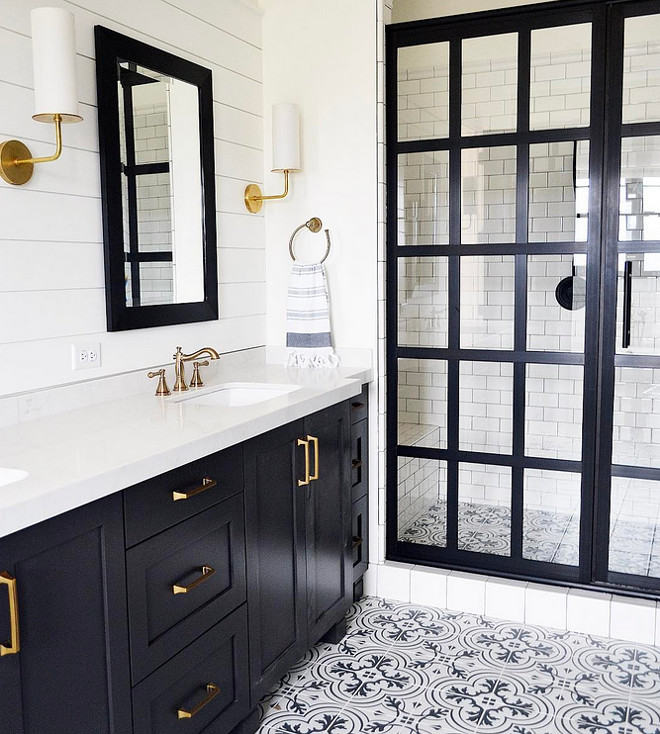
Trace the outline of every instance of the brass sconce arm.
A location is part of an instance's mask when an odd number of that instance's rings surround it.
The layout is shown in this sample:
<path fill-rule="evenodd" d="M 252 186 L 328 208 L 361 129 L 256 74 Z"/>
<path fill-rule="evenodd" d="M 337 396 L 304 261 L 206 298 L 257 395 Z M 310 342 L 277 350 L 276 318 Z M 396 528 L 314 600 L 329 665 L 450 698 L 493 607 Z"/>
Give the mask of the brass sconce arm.
<path fill-rule="evenodd" d="M 62 134 L 61 130 L 62 118 L 61 114 L 54 114 L 53 119 L 55 126 L 56 150 L 51 156 L 33 157 L 28 147 L 19 140 L 9 140 L 0 144 L 0 175 L 6 182 L 16 185 L 21 185 L 28 182 L 32 178 L 34 164 L 56 161 L 62 154 Z"/>
<path fill-rule="evenodd" d="M 284 193 L 277 195 L 271 195 L 267 196 L 263 195 L 260 187 L 256 184 L 251 184 L 246 187 L 244 194 L 244 202 L 248 210 L 252 213 L 257 213 L 261 210 L 263 201 L 272 200 L 285 199 L 289 192 L 289 176 L 290 170 L 284 170 Z"/>

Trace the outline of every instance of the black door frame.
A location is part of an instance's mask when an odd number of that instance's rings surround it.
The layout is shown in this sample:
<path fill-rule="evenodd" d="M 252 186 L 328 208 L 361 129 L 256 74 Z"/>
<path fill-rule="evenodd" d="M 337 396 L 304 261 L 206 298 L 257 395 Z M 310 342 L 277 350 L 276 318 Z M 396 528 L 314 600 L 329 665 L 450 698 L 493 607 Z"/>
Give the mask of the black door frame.
<path fill-rule="evenodd" d="M 621 108 L 622 33 L 624 16 L 660 11 L 659 0 L 637 2 L 569 0 L 395 25 L 386 28 L 387 201 L 397 202 L 398 156 L 409 152 L 449 151 L 449 245 L 398 246 L 396 206 L 388 208 L 387 227 L 387 544 L 387 559 L 581 587 L 611 589 L 637 596 L 654 596 L 660 589 L 660 580 L 647 579 L 643 589 L 639 587 L 642 577 L 608 573 L 607 544 L 592 544 L 604 528 L 609 528 L 609 481 L 611 452 L 615 322 L 606 315 L 615 312 L 617 246 L 610 244 L 618 228 L 618 156 L 606 155 L 606 141 L 610 152 L 619 148 L 620 120 L 605 120 L 606 111 Z M 397 445 L 397 360 L 403 358 L 447 360 L 448 385 L 458 385 L 459 360 L 512 363 L 513 367 L 513 454 L 502 454 L 461 451 L 458 446 L 458 390 L 447 389 L 447 447 L 443 449 Z M 590 127 L 529 131 L 530 37 L 533 29 L 592 22 L 592 74 Z M 590 140 L 589 234 L 587 242 L 527 243 L 529 145 L 536 142 Z M 527 255 L 588 253 L 585 354 L 527 351 Z M 495 35 L 518 31 L 518 124 L 516 132 L 461 137 L 461 42 L 465 38 Z M 584 366 L 584 411 L 581 461 L 524 457 L 525 364 L 576 364 Z M 501 145 L 517 145 L 516 243 L 501 245 L 460 245 L 461 149 Z M 523 473 L 524 468 L 557 469 L 582 473 L 579 567 L 522 559 Z M 460 255 L 515 255 L 514 350 L 460 349 Z M 449 41 L 449 135 L 445 138 L 397 142 L 397 53 L 399 48 Z M 458 461 L 512 466 L 511 557 L 460 550 L 457 546 Z M 440 256 L 448 257 L 448 348 L 398 347 L 397 307 L 397 270 L 399 257 Z M 403 456 L 447 461 L 447 548 L 398 541 L 397 521 L 397 458 Z M 639 366 L 660 365 L 660 358 L 616 356 L 616 365 Z M 614 467 L 614 474 L 660 479 L 660 470 Z M 660 134 L 660 122 L 624 126 L 623 134 Z M 659 250 L 660 243 L 625 243 L 621 247 L 630 251 Z M 618 96 L 612 93 L 618 79 Z"/>

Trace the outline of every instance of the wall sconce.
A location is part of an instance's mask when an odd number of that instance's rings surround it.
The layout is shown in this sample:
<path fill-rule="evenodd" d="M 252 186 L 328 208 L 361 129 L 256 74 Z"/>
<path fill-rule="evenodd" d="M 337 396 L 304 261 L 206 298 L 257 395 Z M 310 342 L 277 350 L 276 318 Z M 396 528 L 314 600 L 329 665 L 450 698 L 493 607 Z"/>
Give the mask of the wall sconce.
<path fill-rule="evenodd" d="M 74 16 L 69 12 L 59 8 L 44 7 L 31 10 L 33 62 L 36 112 L 32 117 L 35 121 L 55 124 L 56 149 L 53 155 L 35 158 L 25 144 L 17 140 L 8 140 L 0 144 L 0 176 L 8 183 L 18 185 L 26 184 L 32 177 L 34 164 L 53 161 L 60 157 L 62 147 L 61 124 L 83 121 L 79 113 L 76 77 L 76 58 Z"/>
<path fill-rule="evenodd" d="M 259 186 L 255 184 L 251 184 L 246 187 L 244 194 L 244 202 L 249 212 L 257 213 L 261 210 L 263 201 L 282 199 L 288 195 L 289 187 L 289 173 L 300 169 L 299 109 L 296 104 L 281 103 L 273 106 L 272 115 L 273 172 L 284 172 L 284 191 L 281 195 L 264 196 Z"/>

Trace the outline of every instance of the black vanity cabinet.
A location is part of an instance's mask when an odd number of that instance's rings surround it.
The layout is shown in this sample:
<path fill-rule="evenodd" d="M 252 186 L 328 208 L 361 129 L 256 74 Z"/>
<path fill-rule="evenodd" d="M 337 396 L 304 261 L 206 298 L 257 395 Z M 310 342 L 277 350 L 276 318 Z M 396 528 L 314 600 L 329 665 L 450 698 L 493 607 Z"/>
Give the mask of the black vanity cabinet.
<path fill-rule="evenodd" d="M 351 477 L 353 573 L 353 600 L 357 600 L 363 595 L 363 578 L 368 566 L 368 418 L 368 385 L 364 385 L 361 395 L 355 397 L 351 402 Z"/>
<path fill-rule="evenodd" d="M 348 404 L 344 402 L 251 440 L 244 445 L 247 540 L 248 594 L 252 707 L 275 685 L 302 653 L 336 625 L 340 625 L 352 599 L 350 511 L 350 421 Z"/>
<path fill-rule="evenodd" d="M 117 494 L 0 539 L 0 572 L 5 574 L 0 590 L 0 643 L 6 651 L 0 658 L 0 731 L 12 734 L 123 734 L 132 730 L 121 495 Z M 12 610 L 7 596 L 13 588 L 13 578 L 16 584 L 18 639 L 12 639 Z M 17 640 L 21 648 L 15 654 L 7 652 Z"/>

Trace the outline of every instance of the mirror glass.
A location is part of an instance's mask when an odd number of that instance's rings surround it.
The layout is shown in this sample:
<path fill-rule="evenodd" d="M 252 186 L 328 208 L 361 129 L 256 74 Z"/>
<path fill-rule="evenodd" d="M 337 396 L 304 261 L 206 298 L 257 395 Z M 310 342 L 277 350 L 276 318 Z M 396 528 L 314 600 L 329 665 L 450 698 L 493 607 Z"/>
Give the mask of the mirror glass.
<path fill-rule="evenodd" d="M 101 149 L 108 318 L 109 330 L 217 319 L 217 276 L 215 270 L 215 205 L 211 70 L 101 27 L 96 27 L 100 145 Z"/>
<path fill-rule="evenodd" d="M 125 266 L 127 306 L 134 306 L 202 301 L 204 296 L 201 168 L 199 156 L 198 95 L 196 86 L 127 61 L 119 63 L 118 95 L 121 157 Z"/>

